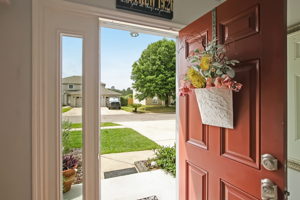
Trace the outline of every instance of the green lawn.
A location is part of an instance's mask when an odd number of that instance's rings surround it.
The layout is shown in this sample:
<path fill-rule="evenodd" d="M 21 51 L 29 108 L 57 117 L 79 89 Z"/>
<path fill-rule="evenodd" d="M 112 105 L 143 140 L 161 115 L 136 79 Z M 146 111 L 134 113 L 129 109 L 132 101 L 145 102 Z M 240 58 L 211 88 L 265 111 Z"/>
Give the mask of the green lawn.
<path fill-rule="evenodd" d="M 99 126 L 104 127 L 116 126 L 120 126 L 122 125 L 110 122 L 104 122 Z M 71 128 L 82 128 L 82 123 L 72 123 Z"/>
<path fill-rule="evenodd" d="M 64 113 L 72 109 L 72 107 L 68 106 L 66 106 L 62 108 L 62 113 Z"/>
<path fill-rule="evenodd" d="M 136 151 L 149 150 L 155 149 L 159 147 L 159 145 L 154 142 L 146 137 L 140 134 L 134 130 L 129 128 L 122 128 L 120 129 L 107 129 L 101 130 L 101 154 L 128 152 Z M 80 131 L 72 131 L 70 137 L 70 145 L 69 143 L 70 148 L 81 148 L 82 146 L 82 132 Z"/>
<path fill-rule="evenodd" d="M 175 113 L 176 109 L 175 106 L 169 106 L 169 107 L 154 105 L 145 105 L 141 106 L 141 107 L 137 109 L 139 113 Z M 128 112 L 133 112 L 133 108 L 129 106 L 122 106 L 122 108 L 121 109 Z"/>

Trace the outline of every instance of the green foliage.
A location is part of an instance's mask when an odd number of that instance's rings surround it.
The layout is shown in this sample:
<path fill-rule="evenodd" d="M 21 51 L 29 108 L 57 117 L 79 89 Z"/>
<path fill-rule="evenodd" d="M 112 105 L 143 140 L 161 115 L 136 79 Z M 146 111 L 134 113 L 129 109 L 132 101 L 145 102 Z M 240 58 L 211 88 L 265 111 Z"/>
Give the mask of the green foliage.
<path fill-rule="evenodd" d="M 121 102 L 121 106 L 127 106 L 128 104 L 128 98 L 126 95 L 125 97 L 123 96 L 120 98 Z"/>
<path fill-rule="evenodd" d="M 133 98 L 133 94 L 130 94 L 125 97 L 129 98 Z"/>
<path fill-rule="evenodd" d="M 137 109 L 143 105 L 140 104 L 130 104 L 130 108 L 131 107 L 134 109 L 133 112 L 137 112 Z"/>
<path fill-rule="evenodd" d="M 137 108 L 137 112 L 142 113 L 175 113 L 176 111 L 176 107 L 171 105 L 172 106 L 167 107 L 158 105 L 142 105 L 141 107 Z M 129 106 L 122 106 L 122 108 L 121 109 L 128 112 L 132 112 L 134 111 L 133 107 Z"/>
<path fill-rule="evenodd" d="M 103 124 L 102 122 L 100 126 L 103 127 L 117 126 L 121 126 L 121 125 L 116 123 L 110 122 L 103 122 Z"/>
<path fill-rule="evenodd" d="M 62 108 L 62 113 L 64 113 L 72 109 L 72 107 L 68 106 L 66 106 Z"/>
<path fill-rule="evenodd" d="M 101 154 L 115 153 L 128 152 L 137 151 L 150 150 L 160 147 L 156 143 L 132 129 L 128 128 L 120 128 L 116 129 L 105 129 L 101 130 Z M 71 131 L 70 138 L 70 142 L 69 144 L 71 148 L 82 148 L 82 131 Z"/>
<path fill-rule="evenodd" d="M 123 128 L 121 129 L 107 129 L 101 130 L 101 154 L 115 153 L 126 152 L 140 151 L 147 150 L 151 150 L 157 148 L 158 148 L 158 144 L 157 144 L 151 140 L 144 136 L 140 134 L 136 131 L 132 129 L 128 128 Z"/>
<path fill-rule="evenodd" d="M 211 78 L 222 77 L 226 75 L 231 78 L 234 78 L 235 74 L 235 71 L 230 67 L 235 65 L 240 62 L 237 60 L 229 60 L 229 59 L 225 54 L 226 50 L 224 45 L 216 44 L 217 40 L 213 40 L 207 44 L 204 51 L 200 52 L 199 48 L 194 51 L 195 53 L 193 56 L 189 57 L 190 62 L 193 63 L 193 68 L 201 73 L 202 76 L 206 78 Z M 211 59 L 209 65 L 209 69 L 203 69 L 202 70 L 201 65 L 203 61 L 203 57 L 210 57 Z"/>
<path fill-rule="evenodd" d="M 122 96 L 126 96 L 131 95 L 133 94 L 133 90 L 130 88 L 125 89 L 121 90 L 117 89 L 113 86 L 108 90 L 111 90 L 122 94 Z"/>
<path fill-rule="evenodd" d="M 162 147 L 156 150 L 155 151 L 156 156 L 155 160 L 157 164 L 157 166 L 172 174 L 174 176 L 176 176 L 176 145 L 172 146 L 174 147 Z"/>
<path fill-rule="evenodd" d="M 62 137 L 63 153 L 65 154 L 69 152 L 70 150 L 70 137 L 72 125 L 73 124 L 69 121 L 63 121 L 62 124 Z"/>
<path fill-rule="evenodd" d="M 102 122 L 100 125 L 100 127 L 104 127 L 115 126 L 120 126 L 120 124 L 118 124 L 110 122 Z M 82 123 L 72 123 L 71 126 L 71 128 L 82 128 Z"/>
<path fill-rule="evenodd" d="M 131 78 L 134 82 L 133 87 L 137 92 L 136 99 L 142 100 L 148 97 L 152 97 L 156 96 L 162 100 L 166 100 L 166 106 L 168 106 L 169 97 L 175 98 L 175 91 L 176 69 L 176 46 L 173 40 L 164 39 L 157 42 L 150 44 L 142 53 L 138 61 L 134 63 L 132 71 Z"/>

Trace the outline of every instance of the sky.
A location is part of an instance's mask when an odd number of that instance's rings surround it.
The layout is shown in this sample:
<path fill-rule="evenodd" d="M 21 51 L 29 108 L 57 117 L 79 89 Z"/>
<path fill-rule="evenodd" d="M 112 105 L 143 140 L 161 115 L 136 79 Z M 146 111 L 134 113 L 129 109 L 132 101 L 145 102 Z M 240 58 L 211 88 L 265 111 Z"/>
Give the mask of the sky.
<path fill-rule="evenodd" d="M 64 36 L 62 38 L 62 77 L 64 78 L 70 76 L 78 75 L 82 76 L 82 50 L 83 40 L 80 38 Z"/>
<path fill-rule="evenodd" d="M 100 57 L 101 65 L 101 82 L 106 83 L 106 87 L 109 88 L 113 86 L 117 89 L 126 89 L 132 85 L 132 80 L 130 79 L 132 66 L 133 63 L 138 60 L 143 50 L 147 48 L 148 45 L 161 39 L 164 37 L 145 34 L 141 34 L 137 37 L 131 37 L 130 32 L 126 31 L 119 30 L 107 28 L 101 28 L 101 59 Z M 67 37 L 63 37 L 62 44 L 62 76 L 65 77 L 76 75 L 82 75 L 82 38 Z"/>

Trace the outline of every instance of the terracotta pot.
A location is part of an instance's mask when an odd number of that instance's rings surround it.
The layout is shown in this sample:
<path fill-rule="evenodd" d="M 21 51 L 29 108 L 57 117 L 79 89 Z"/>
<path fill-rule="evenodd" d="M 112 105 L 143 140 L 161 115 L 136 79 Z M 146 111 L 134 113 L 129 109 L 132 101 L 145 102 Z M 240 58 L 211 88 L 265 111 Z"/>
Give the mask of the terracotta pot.
<path fill-rule="evenodd" d="M 76 169 L 74 168 L 72 169 L 64 170 L 63 173 L 63 191 L 64 193 L 69 191 L 70 190 L 72 185 L 76 178 Z"/>

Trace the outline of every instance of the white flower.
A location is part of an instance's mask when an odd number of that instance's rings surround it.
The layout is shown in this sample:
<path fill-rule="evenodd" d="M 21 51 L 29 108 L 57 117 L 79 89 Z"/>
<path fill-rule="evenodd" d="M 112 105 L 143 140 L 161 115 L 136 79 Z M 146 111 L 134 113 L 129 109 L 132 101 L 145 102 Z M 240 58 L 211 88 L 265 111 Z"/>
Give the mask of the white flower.
<path fill-rule="evenodd" d="M 157 163 L 154 161 L 151 162 L 151 167 L 153 167 L 157 166 Z"/>

